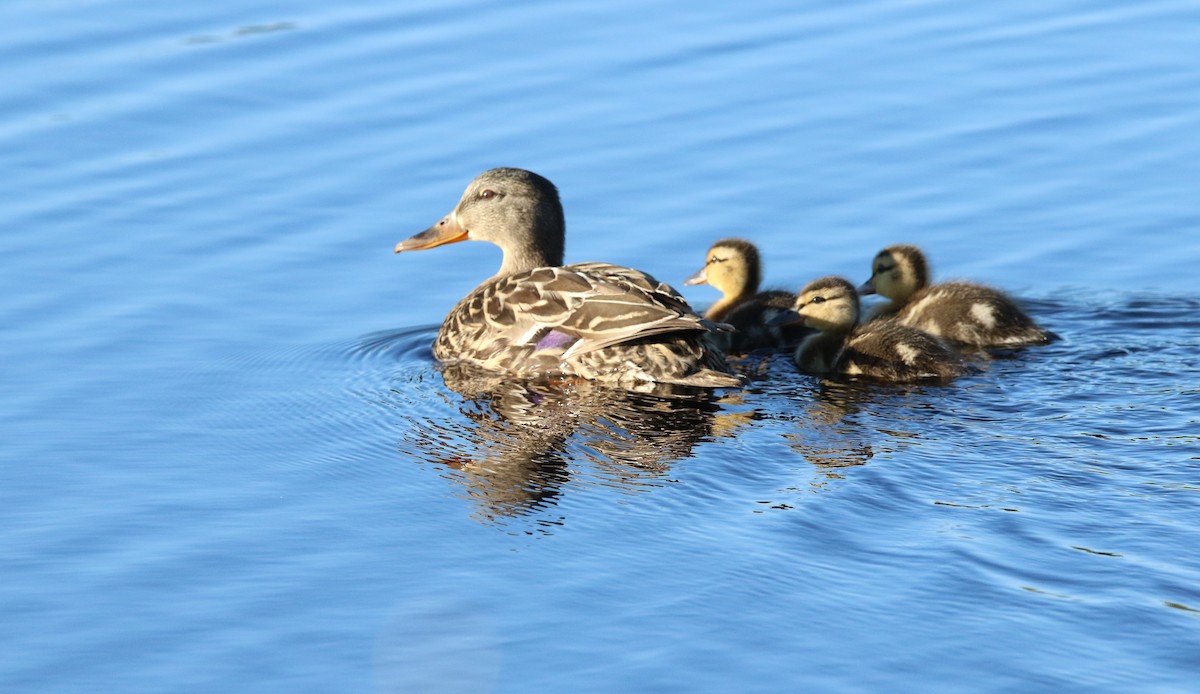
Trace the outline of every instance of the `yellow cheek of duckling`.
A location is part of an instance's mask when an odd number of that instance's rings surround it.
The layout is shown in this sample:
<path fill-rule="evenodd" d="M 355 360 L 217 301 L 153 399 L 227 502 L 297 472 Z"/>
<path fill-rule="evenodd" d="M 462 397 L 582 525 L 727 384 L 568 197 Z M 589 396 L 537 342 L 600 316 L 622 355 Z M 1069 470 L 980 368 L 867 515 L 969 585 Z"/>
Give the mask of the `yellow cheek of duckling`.
<path fill-rule="evenodd" d="M 805 316 L 804 324 L 808 327 L 821 331 L 831 331 L 835 330 L 839 327 L 839 323 L 823 318 L 811 315 L 801 314 Z"/>
<path fill-rule="evenodd" d="M 710 284 L 722 289 L 728 287 L 732 284 L 733 276 L 733 272 L 728 263 L 711 264 L 707 272 Z"/>
<path fill-rule="evenodd" d="M 796 313 L 803 318 L 803 325 L 819 330 L 827 330 L 831 325 L 825 318 L 820 315 L 824 311 L 820 311 L 812 304 L 807 304 L 796 310 Z"/>
<path fill-rule="evenodd" d="M 899 289 L 899 283 L 896 271 L 888 271 L 890 272 L 876 273 L 873 278 L 874 286 L 877 294 L 889 298 L 896 298 L 896 294 Z"/>

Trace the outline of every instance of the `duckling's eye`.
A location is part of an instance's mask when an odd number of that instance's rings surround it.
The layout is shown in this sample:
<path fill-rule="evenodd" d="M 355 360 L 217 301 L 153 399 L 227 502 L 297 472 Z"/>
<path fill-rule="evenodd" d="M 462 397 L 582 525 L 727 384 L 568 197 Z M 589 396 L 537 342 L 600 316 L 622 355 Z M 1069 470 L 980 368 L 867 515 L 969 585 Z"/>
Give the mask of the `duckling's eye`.
<path fill-rule="evenodd" d="M 882 274 L 892 270 L 894 266 L 890 267 L 882 265 L 879 265 L 874 272 L 877 274 Z"/>
<path fill-rule="evenodd" d="M 822 296 L 815 296 L 810 301 L 811 304 L 820 304 L 825 302 L 826 298 Z"/>
<path fill-rule="evenodd" d="M 494 198 L 496 194 L 492 189 L 486 189 L 480 193 L 479 197 L 483 199 L 489 199 Z"/>
<path fill-rule="evenodd" d="M 728 259 L 714 256 L 709 260 L 709 264 L 721 263 L 726 261 Z"/>

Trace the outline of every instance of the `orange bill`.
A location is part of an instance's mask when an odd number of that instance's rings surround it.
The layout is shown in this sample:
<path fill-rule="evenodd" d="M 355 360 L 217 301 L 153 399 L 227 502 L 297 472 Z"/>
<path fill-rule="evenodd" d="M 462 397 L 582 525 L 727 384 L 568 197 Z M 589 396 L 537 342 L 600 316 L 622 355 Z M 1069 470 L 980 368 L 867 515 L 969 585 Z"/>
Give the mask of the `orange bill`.
<path fill-rule="evenodd" d="M 452 212 L 437 223 L 425 230 L 395 245 L 395 253 L 433 248 L 438 246 L 467 240 L 468 232 L 457 223 L 457 216 Z"/>

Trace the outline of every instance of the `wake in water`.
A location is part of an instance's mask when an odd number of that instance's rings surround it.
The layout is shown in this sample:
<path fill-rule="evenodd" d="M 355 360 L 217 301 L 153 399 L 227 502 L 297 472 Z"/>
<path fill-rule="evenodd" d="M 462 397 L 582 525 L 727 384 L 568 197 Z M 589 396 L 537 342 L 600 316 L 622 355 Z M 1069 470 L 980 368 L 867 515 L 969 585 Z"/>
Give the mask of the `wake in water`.
<path fill-rule="evenodd" d="M 1073 420 L 1090 411 L 1125 411 L 1102 426 L 1103 432 L 1175 430 L 1182 426 L 1183 397 L 1197 392 L 1199 301 L 1172 298 L 1069 296 L 1064 299 L 1026 301 L 1029 310 L 1067 337 L 1044 348 L 983 354 L 975 357 L 976 372 L 950 384 L 884 385 L 856 379 L 815 379 L 797 372 L 785 352 L 757 352 L 731 362 L 748 380 L 748 387 L 719 396 L 693 389 L 667 388 L 663 392 L 637 393 L 579 380 L 521 380 L 434 361 L 428 347 L 437 328 L 429 327 L 380 332 L 338 349 L 361 367 L 355 388 L 399 416 L 392 425 L 402 457 L 439 465 L 474 505 L 476 517 L 491 523 L 537 513 L 556 505 L 567 491 L 599 486 L 628 491 L 648 490 L 665 484 L 673 464 L 696 455 L 697 447 L 723 440 L 753 446 L 763 435 L 761 422 L 784 422 L 783 440 L 794 454 L 818 471 L 857 466 L 939 436 L 952 441 L 956 430 L 973 430 L 976 421 L 992 422 L 993 433 L 1032 416 L 1038 424 L 1020 434 L 1056 449 L 1056 421 Z M 1141 413 L 1151 397 L 1159 413 L 1175 411 L 1177 416 L 1144 421 Z"/>

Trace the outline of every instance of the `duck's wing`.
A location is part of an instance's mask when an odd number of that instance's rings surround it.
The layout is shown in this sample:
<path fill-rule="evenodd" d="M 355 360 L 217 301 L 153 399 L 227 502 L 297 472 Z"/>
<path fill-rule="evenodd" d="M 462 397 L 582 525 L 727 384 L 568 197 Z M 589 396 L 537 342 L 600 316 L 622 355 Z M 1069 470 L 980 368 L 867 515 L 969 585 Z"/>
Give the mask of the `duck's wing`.
<path fill-rule="evenodd" d="M 643 272 L 605 263 L 583 263 L 569 266 L 542 268 L 510 278 L 495 288 L 505 296 L 503 303 L 512 309 L 515 330 L 509 332 L 514 342 L 548 347 L 566 346 L 563 359 L 614 345 L 656 335 L 679 332 L 703 332 L 720 329 L 718 325 L 696 314 L 677 291 Z"/>
<path fill-rule="evenodd" d="M 434 356 L 444 363 L 470 363 L 489 370 L 521 374 L 570 374 L 629 385 L 659 382 L 701 387 L 734 387 L 741 384 L 711 342 L 709 330 L 729 329 L 698 316 L 676 291 L 642 272 L 606 264 L 592 263 L 574 266 L 546 267 L 485 282 L 461 301 L 446 318 L 433 347 Z"/>

